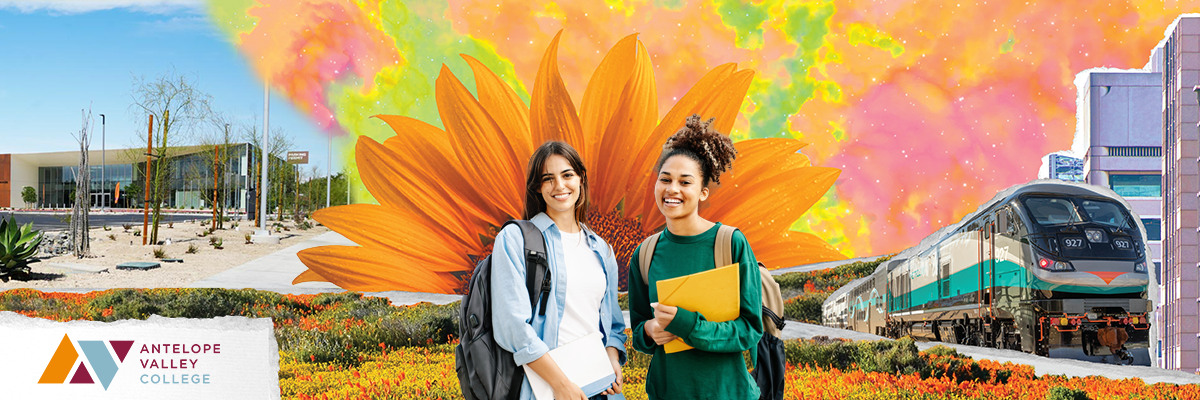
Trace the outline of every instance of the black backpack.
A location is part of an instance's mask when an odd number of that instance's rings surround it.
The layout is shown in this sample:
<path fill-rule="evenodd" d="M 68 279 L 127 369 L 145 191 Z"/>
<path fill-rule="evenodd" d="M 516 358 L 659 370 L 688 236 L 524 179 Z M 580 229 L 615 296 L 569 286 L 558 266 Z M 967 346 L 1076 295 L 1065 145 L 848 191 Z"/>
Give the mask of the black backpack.
<path fill-rule="evenodd" d="M 756 364 L 753 369 L 752 375 L 760 389 L 760 399 L 769 400 L 782 400 L 785 387 L 784 375 L 786 366 L 783 342 L 781 336 L 786 323 L 783 317 L 784 306 L 779 285 L 761 261 L 758 266 L 762 283 L 762 316 L 764 324 L 764 332 L 757 346 L 755 358 Z M 717 268 L 733 263 L 731 243 L 733 234 L 737 229 L 723 224 L 718 230 L 714 251 L 714 263 Z M 648 269 L 661 233 L 655 233 L 644 240 L 640 246 L 639 266 L 643 282 L 648 283 Z"/>
<path fill-rule="evenodd" d="M 460 341 L 455 350 L 455 363 L 462 394 L 468 400 L 517 399 L 525 376 L 524 369 L 515 364 L 512 353 L 497 345 L 493 333 L 491 307 L 491 255 L 477 263 L 469 284 L 469 292 L 462 297 L 458 332 Z M 540 315 L 545 315 L 545 309 L 550 291 L 550 276 L 544 238 L 540 230 L 531 222 L 524 220 L 509 220 L 501 229 L 513 223 L 521 229 L 524 239 L 526 275 L 526 285 L 533 311 L 538 312 L 540 302 Z"/>

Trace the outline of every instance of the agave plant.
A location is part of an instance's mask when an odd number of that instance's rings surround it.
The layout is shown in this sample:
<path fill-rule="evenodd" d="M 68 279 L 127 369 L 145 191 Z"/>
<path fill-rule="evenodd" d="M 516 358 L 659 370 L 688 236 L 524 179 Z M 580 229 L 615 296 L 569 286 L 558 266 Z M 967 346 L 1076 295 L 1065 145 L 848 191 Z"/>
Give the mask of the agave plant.
<path fill-rule="evenodd" d="M 0 280 L 7 282 L 10 278 L 22 279 L 27 278 L 30 272 L 29 264 L 38 261 L 31 258 L 35 255 L 42 240 L 41 231 L 32 229 L 32 222 L 19 227 L 15 218 L 0 220 Z"/>

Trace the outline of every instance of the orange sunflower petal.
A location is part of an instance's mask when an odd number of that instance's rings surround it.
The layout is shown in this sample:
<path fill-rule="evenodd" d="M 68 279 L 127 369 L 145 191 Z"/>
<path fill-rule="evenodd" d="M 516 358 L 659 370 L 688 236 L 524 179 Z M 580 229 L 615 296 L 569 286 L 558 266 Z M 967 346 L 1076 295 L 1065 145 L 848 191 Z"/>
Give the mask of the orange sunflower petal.
<path fill-rule="evenodd" d="M 798 168 L 810 166 L 810 161 L 806 155 L 797 152 L 808 145 L 795 139 L 777 138 L 762 139 L 744 140 L 736 143 L 735 146 L 739 152 L 735 165 L 728 173 L 732 176 L 747 174 L 753 175 L 760 172 L 758 168 Z M 771 161 L 757 162 L 745 157 L 750 153 L 756 158 Z M 746 163 L 738 163 L 741 161 L 750 161 Z M 781 162 L 788 163 L 780 166 Z"/>
<path fill-rule="evenodd" d="M 846 257 L 818 236 L 808 233 L 787 230 L 781 233 L 772 235 L 766 238 L 752 239 L 744 232 L 751 241 L 751 248 L 757 260 L 763 262 L 768 269 L 784 268 L 821 262 L 847 259 Z"/>
<path fill-rule="evenodd" d="M 725 222 L 740 228 L 745 232 L 750 232 L 753 227 L 763 227 L 764 233 L 785 231 L 828 191 L 841 171 L 833 168 L 807 167 L 794 170 L 781 170 L 776 173 L 755 176 L 751 179 L 743 179 L 728 182 L 725 186 L 712 191 L 708 201 L 711 206 L 701 211 L 701 215 L 710 220 Z"/>
<path fill-rule="evenodd" d="M 705 102 L 698 112 L 704 118 L 715 118 L 713 128 L 725 135 L 729 135 L 743 103 L 754 74 L 754 70 L 742 70 L 733 74 L 724 81 L 721 88 L 712 95 L 711 101 Z"/>
<path fill-rule="evenodd" d="M 401 290 L 406 291 L 445 293 L 454 293 L 461 283 L 453 274 L 436 272 L 428 269 L 426 265 L 413 261 L 389 251 L 365 247 L 341 246 L 322 246 L 299 251 L 298 256 L 305 265 L 330 282 L 346 290 L 369 292 Z"/>
<path fill-rule="evenodd" d="M 623 198 L 630 180 L 636 178 L 635 171 L 631 169 L 634 165 L 634 154 L 643 140 L 652 132 L 658 115 L 657 98 L 652 63 L 641 43 L 634 40 L 635 47 L 631 49 L 635 56 L 628 65 L 620 66 L 632 72 L 612 106 L 606 107 L 613 110 L 603 127 L 603 133 L 599 141 L 598 154 L 589 159 L 595 167 L 591 186 L 594 191 L 591 197 L 600 213 L 606 213 L 614 209 Z"/>
<path fill-rule="evenodd" d="M 462 56 L 472 68 L 477 86 L 476 91 L 479 102 L 500 128 L 505 137 L 509 139 L 515 153 L 517 161 L 528 160 L 536 146 L 532 141 L 529 124 L 529 109 L 512 88 L 501 80 L 498 76 L 476 59 L 464 54 Z"/>
<path fill-rule="evenodd" d="M 463 169 L 451 145 L 449 134 L 443 130 L 422 121 L 403 116 L 381 114 L 372 116 L 385 122 L 397 134 L 386 140 L 385 144 L 392 143 L 396 146 L 413 152 L 412 156 L 424 160 L 429 163 L 446 163 L 437 167 L 450 166 L 457 170 Z"/>
<path fill-rule="evenodd" d="M 304 282 L 329 282 L 314 271 L 310 269 L 303 272 L 295 278 L 292 282 L 293 285 Z"/>
<path fill-rule="evenodd" d="M 637 33 L 624 38 L 611 48 L 597 67 L 587 85 L 581 103 L 579 111 L 586 152 L 579 151 L 586 161 L 598 160 L 600 141 L 610 121 L 623 105 L 619 101 L 634 71 L 638 47 Z"/>
<path fill-rule="evenodd" d="M 532 137 L 535 147 L 549 140 L 556 140 L 568 142 L 581 154 L 587 154 L 588 149 L 583 138 L 582 128 L 574 105 L 558 72 L 557 47 L 562 31 L 560 30 L 547 49 L 539 67 L 531 98 L 530 123 Z"/>
<path fill-rule="evenodd" d="M 430 200 L 417 207 L 447 208 L 460 211 L 467 217 L 466 224 L 475 228 L 470 232 L 479 232 L 488 227 L 501 225 L 507 218 L 498 208 L 484 200 L 480 191 L 467 180 L 463 167 L 450 147 L 448 134 L 440 129 L 418 120 L 406 117 L 389 115 L 374 116 L 384 121 L 398 134 L 384 142 L 384 146 L 392 151 L 389 161 L 398 164 L 390 169 L 401 170 L 400 175 L 421 183 L 419 187 L 408 186 L 397 189 L 401 194 L 410 197 L 418 196 Z M 393 184 L 391 176 L 383 176 L 381 185 Z"/>
<path fill-rule="evenodd" d="M 456 239 L 460 245 L 466 245 L 471 241 L 473 228 L 479 226 L 454 203 L 456 199 L 450 196 L 445 189 L 456 183 L 465 184 L 461 181 L 440 182 L 439 176 L 426 174 L 418 167 L 413 166 L 414 159 L 403 153 L 396 152 L 368 137 L 364 136 L 359 138 L 356 148 L 356 160 L 363 183 L 371 194 L 384 206 L 394 209 L 401 209 L 422 215 L 429 221 L 436 221 L 454 235 L 448 239 Z M 341 210 L 363 210 L 360 208 L 347 208 Z"/>
<path fill-rule="evenodd" d="M 474 240 L 474 245 L 460 243 L 461 238 L 439 228 L 437 221 L 418 217 L 406 211 L 378 205 L 364 204 L 354 204 L 319 210 L 313 215 L 316 220 L 340 233 L 351 241 L 364 247 L 395 253 L 421 264 L 428 270 L 441 272 L 462 270 L 471 264 L 467 254 L 483 254 L 483 245 Z"/>
<path fill-rule="evenodd" d="M 508 141 L 501 133 L 497 124 L 447 67 L 443 66 L 435 88 L 439 115 L 449 134 L 459 160 L 463 160 L 468 172 L 467 179 L 472 181 L 479 188 L 488 188 L 480 191 L 486 200 L 495 205 L 507 216 L 516 217 L 521 215 L 524 174 L 521 162 L 516 160 L 516 155 Z"/>

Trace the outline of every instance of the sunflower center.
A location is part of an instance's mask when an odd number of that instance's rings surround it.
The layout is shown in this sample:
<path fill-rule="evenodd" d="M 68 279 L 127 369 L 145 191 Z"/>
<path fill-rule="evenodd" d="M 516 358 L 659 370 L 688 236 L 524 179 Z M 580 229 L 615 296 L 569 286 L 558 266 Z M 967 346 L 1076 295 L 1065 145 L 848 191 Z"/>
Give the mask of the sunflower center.
<path fill-rule="evenodd" d="M 606 241 L 613 249 L 617 263 L 618 271 L 618 280 L 619 290 L 623 291 L 627 290 L 629 261 L 635 249 L 649 235 L 643 232 L 640 220 L 624 217 L 620 211 L 615 210 L 608 213 L 589 212 L 587 225 Z"/>

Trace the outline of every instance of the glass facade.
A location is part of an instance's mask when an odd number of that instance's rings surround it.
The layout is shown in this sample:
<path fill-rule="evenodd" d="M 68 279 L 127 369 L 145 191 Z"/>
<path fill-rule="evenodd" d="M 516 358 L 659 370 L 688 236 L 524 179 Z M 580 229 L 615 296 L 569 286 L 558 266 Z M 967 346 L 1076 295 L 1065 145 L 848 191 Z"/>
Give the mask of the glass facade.
<path fill-rule="evenodd" d="M 1123 197 L 1162 197 L 1161 178 L 1161 174 L 1122 174 L 1118 175 L 1114 174 L 1109 176 L 1109 186 L 1119 195 Z"/>
<path fill-rule="evenodd" d="M 214 189 L 213 169 L 211 154 L 203 153 L 191 153 L 169 159 L 165 205 L 170 208 L 193 209 L 207 208 Z M 144 179 L 146 165 L 144 161 L 134 164 L 111 164 L 103 167 L 103 182 L 101 172 L 102 166 L 97 165 L 90 168 L 90 194 L 92 207 L 141 207 L 144 200 Z M 243 208 L 249 181 L 245 175 L 246 165 L 252 163 L 254 153 L 248 144 L 231 145 L 225 154 L 221 154 L 221 174 L 225 182 L 219 185 L 226 208 Z M 78 174 L 78 166 L 38 167 L 39 197 L 38 202 L 41 207 L 54 208 L 68 208 L 72 205 Z"/>
<path fill-rule="evenodd" d="M 38 203 L 46 207 L 55 208 L 67 208 L 72 204 L 79 170 L 79 166 L 64 166 L 60 167 L 38 167 L 39 196 Z M 115 190 L 118 184 L 123 188 L 128 188 L 133 180 L 133 172 L 132 165 L 126 164 L 98 166 L 90 166 L 90 191 L 93 195 L 92 204 L 96 207 L 105 201 L 99 196 L 106 196 L 110 198 L 115 194 Z M 117 199 L 119 204 L 125 204 L 125 199 Z M 104 182 L 100 180 L 102 171 Z"/>
<path fill-rule="evenodd" d="M 1161 240 L 1161 223 L 1160 219 L 1154 218 L 1145 218 L 1141 219 L 1145 227 L 1147 236 L 1146 240 L 1151 241 L 1157 241 Z"/>

